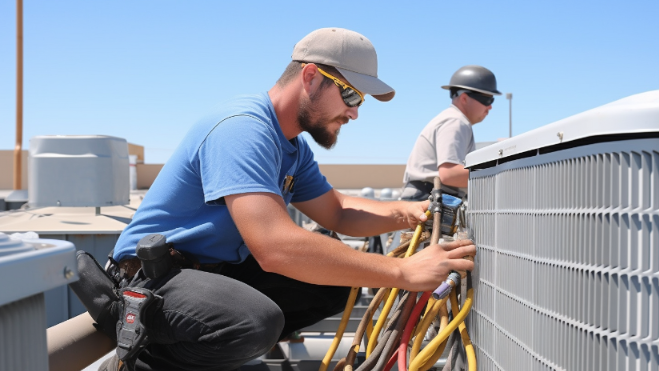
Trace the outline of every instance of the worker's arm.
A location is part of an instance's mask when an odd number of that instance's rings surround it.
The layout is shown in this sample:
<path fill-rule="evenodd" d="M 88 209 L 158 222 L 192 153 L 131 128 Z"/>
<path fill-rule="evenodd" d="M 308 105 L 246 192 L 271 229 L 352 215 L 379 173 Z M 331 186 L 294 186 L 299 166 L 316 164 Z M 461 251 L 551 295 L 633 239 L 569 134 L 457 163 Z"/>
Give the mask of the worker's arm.
<path fill-rule="evenodd" d="M 316 284 L 346 286 L 379 287 L 394 287 L 414 291 L 425 291 L 434 289 L 445 279 L 451 270 L 473 270 L 473 262 L 461 258 L 475 255 L 475 246 L 469 241 L 457 241 L 451 244 L 430 246 L 409 258 L 403 259 L 387 257 L 382 255 L 359 252 L 332 238 L 305 230 L 294 223 L 289 216 L 284 203 L 280 196 L 269 193 L 248 193 L 225 197 L 227 206 L 236 225 L 251 253 L 264 270 L 284 275 L 297 280 Z"/>
<path fill-rule="evenodd" d="M 469 170 L 464 168 L 464 166 L 462 165 L 451 163 L 443 163 L 438 167 L 439 175 L 440 180 L 442 184 L 455 187 L 468 187 Z"/>
<path fill-rule="evenodd" d="M 360 237 L 372 236 L 387 232 L 409 228 L 415 228 L 419 222 L 428 220 L 425 213 L 428 207 L 429 201 L 418 202 L 400 201 L 380 201 L 359 197 L 348 196 L 332 189 L 321 196 L 305 202 L 294 203 L 294 206 L 303 213 L 326 228 L 349 236 Z"/>
<path fill-rule="evenodd" d="M 443 185 L 455 187 L 467 187 L 468 181 L 469 171 L 463 167 L 463 163 L 473 143 L 473 133 L 471 125 L 467 124 L 462 120 L 455 118 L 449 120 L 438 126 L 434 137 L 435 141 L 433 144 L 439 173 L 439 177 Z"/>

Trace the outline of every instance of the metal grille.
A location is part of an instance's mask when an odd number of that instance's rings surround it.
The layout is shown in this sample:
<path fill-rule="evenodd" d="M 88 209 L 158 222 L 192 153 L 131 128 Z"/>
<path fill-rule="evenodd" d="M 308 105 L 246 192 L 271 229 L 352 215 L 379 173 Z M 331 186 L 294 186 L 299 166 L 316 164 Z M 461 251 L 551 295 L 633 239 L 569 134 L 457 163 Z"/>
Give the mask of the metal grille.
<path fill-rule="evenodd" d="M 46 341 L 46 328 L 44 294 L 39 294 L 0 306 L 0 370 L 5 371 L 17 370 L 26 371 L 41 371 L 48 370 L 48 357 Z"/>
<path fill-rule="evenodd" d="M 652 138 L 593 144 L 525 158 L 470 172 L 469 216 L 474 238 L 479 248 L 475 278 L 476 297 L 470 320 L 480 370 L 659 370 L 659 139 Z"/>

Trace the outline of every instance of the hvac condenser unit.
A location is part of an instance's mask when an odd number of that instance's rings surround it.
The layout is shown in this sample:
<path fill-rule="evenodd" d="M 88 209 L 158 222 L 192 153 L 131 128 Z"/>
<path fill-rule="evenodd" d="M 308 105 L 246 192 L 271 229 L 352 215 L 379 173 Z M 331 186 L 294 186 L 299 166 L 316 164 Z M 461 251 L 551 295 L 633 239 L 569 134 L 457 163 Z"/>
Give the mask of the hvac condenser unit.
<path fill-rule="evenodd" d="M 66 241 L 38 239 L 25 241 L 11 239 L 5 234 L 0 232 L 0 282 L 3 286 L 0 290 L 0 370 L 15 371 L 48 371 L 48 359 L 46 339 L 46 321 L 44 291 L 65 285 L 78 279 L 74 245 Z"/>
<path fill-rule="evenodd" d="M 474 280 L 476 296 L 470 322 L 480 370 L 658 370 L 659 361 L 659 90 L 636 95 L 596 108 L 473 152 L 467 156 L 466 165 L 470 169 L 469 196 L 469 218 L 479 250 Z"/>

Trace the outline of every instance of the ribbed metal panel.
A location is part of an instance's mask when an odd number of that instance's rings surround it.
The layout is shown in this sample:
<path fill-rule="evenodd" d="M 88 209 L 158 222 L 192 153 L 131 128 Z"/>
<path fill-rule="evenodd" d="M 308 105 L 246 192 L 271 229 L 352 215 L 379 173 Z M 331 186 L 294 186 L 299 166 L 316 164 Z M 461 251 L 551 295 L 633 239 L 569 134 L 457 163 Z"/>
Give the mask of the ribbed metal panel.
<path fill-rule="evenodd" d="M 469 218 L 479 250 L 475 278 L 476 297 L 470 319 L 480 370 L 659 370 L 659 138 L 648 138 L 585 145 L 507 162 L 471 172 L 469 196 Z"/>
<path fill-rule="evenodd" d="M 48 358 L 46 338 L 46 322 L 44 298 L 44 294 L 38 294 L 0 306 L 0 371 L 48 371 Z"/>

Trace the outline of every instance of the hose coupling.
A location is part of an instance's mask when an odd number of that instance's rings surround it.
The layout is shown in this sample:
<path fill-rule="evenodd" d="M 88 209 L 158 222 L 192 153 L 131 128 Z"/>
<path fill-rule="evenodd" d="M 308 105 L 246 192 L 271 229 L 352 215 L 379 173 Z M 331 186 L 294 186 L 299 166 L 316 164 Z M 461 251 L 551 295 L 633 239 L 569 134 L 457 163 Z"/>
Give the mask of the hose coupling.
<path fill-rule="evenodd" d="M 457 272 L 453 271 L 449 275 L 447 279 L 434 291 L 432 295 L 435 300 L 439 300 L 444 298 L 449 295 L 453 288 L 459 284 L 460 280 L 460 276 Z"/>
<path fill-rule="evenodd" d="M 442 209 L 442 197 L 441 190 L 436 188 L 431 191 L 431 193 L 428 198 L 430 201 L 430 205 L 429 203 L 428 209 L 433 215 L 436 213 L 441 213 Z"/>

